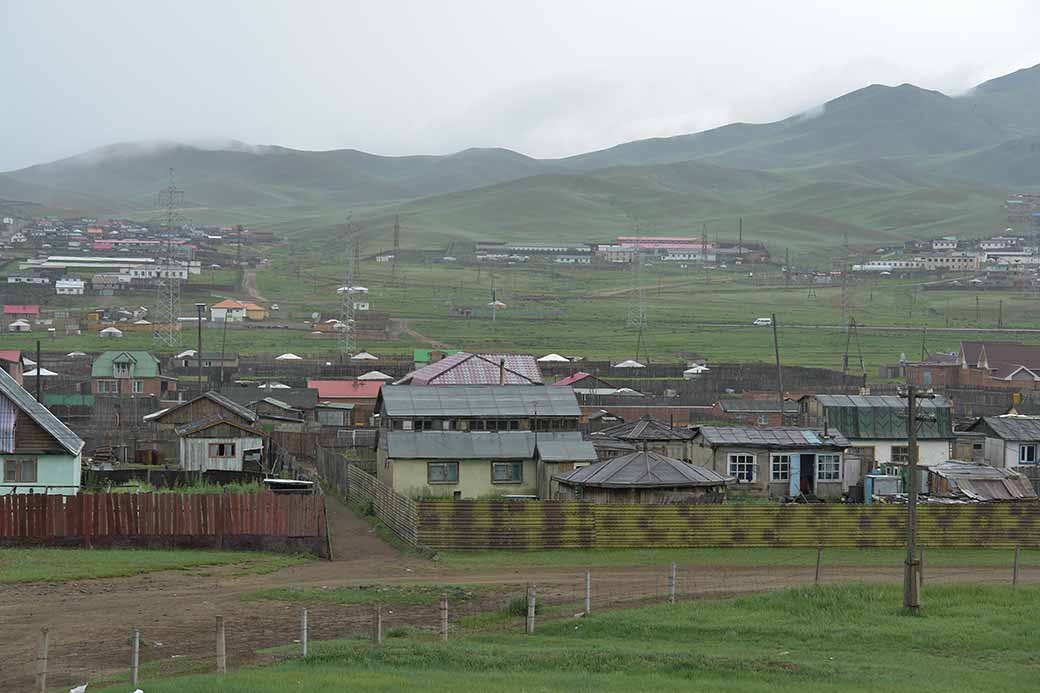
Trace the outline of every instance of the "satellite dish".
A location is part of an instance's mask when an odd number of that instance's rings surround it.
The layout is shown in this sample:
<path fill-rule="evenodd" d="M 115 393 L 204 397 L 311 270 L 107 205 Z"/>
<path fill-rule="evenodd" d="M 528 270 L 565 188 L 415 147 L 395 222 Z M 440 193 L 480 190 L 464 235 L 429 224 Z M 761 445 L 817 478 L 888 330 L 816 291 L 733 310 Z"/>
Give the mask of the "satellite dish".
<path fill-rule="evenodd" d="M 312 312 L 311 315 L 312 320 L 318 320 L 320 317 L 320 313 L 318 312 Z"/>

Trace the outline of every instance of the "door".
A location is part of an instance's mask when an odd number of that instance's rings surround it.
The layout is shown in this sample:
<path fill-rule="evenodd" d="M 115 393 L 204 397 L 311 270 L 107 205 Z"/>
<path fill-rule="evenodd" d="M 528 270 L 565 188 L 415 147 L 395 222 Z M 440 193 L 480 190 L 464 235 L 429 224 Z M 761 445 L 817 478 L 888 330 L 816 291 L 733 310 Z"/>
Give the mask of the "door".
<path fill-rule="evenodd" d="M 800 460 L 800 455 L 796 454 L 789 455 L 790 462 L 789 481 L 789 496 L 796 497 L 801 493 L 800 488 L 801 469 Z"/>

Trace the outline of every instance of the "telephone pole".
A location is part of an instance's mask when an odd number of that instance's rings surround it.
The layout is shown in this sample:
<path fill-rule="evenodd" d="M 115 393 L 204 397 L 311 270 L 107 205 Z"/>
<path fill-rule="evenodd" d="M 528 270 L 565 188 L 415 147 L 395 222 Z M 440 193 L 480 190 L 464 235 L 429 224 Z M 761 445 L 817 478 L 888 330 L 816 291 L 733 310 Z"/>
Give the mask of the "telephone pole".
<path fill-rule="evenodd" d="M 777 321 L 776 315 L 774 312 L 771 316 L 774 348 L 776 363 L 777 387 L 778 403 L 780 414 L 781 425 L 785 425 L 784 396 L 781 361 L 778 342 Z"/>
<path fill-rule="evenodd" d="M 909 449 L 908 450 L 908 481 L 909 485 L 908 494 L 906 532 L 906 552 L 904 576 L 904 608 L 913 615 L 919 613 L 920 605 L 920 562 L 917 555 L 917 519 L 918 485 L 917 410 L 917 398 L 925 395 L 919 395 L 914 385 L 909 385 L 907 389 L 908 410 L 907 419 Z"/>
<path fill-rule="evenodd" d="M 391 267 L 392 273 L 391 283 L 396 286 L 398 270 L 398 258 L 400 251 L 400 219 L 399 215 L 395 215 L 393 234 L 393 253 L 391 261 L 392 265 Z"/>

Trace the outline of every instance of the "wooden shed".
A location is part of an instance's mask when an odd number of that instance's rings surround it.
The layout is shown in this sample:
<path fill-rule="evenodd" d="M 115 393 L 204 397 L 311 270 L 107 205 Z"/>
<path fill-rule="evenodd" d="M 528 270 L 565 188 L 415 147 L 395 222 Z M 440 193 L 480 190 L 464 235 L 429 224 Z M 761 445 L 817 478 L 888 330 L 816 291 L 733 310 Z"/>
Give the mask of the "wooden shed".
<path fill-rule="evenodd" d="M 558 497 L 562 500 L 584 500 L 597 503 L 674 504 L 700 504 L 723 503 L 727 487 L 734 479 L 701 467 L 651 451 L 643 450 L 619 457 L 609 461 L 578 468 L 570 472 L 553 477 L 558 484 Z"/>
<path fill-rule="evenodd" d="M 176 432 L 179 438 L 180 468 L 189 471 L 223 470 L 240 471 L 262 471 L 263 465 L 265 433 L 255 428 L 223 418 L 218 415 L 177 427 Z"/>

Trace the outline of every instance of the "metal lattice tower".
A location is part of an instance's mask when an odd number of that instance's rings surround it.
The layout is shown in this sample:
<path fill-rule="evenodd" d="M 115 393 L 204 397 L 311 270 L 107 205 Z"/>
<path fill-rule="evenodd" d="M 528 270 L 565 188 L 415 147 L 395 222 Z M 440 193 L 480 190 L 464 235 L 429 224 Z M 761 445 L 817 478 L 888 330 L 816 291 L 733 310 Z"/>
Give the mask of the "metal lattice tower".
<path fill-rule="evenodd" d="M 392 275 L 391 282 L 396 285 L 398 269 L 398 257 L 400 253 L 400 220 L 399 215 L 395 215 L 393 231 L 393 255 L 391 261 L 391 265 Z"/>
<path fill-rule="evenodd" d="M 633 258 L 633 278 L 634 290 L 630 292 L 627 313 L 627 327 L 643 330 L 647 323 L 646 315 L 647 311 L 646 293 L 643 274 L 643 257 L 637 245 Z"/>
<path fill-rule="evenodd" d="M 352 219 L 348 219 L 346 232 L 347 250 L 350 254 L 347 259 L 344 284 L 337 290 L 341 297 L 340 326 L 340 334 L 339 347 L 341 354 L 352 357 L 357 351 L 357 332 L 355 302 L 358 293 L 360 245 Z"/>
<path fill-rule="evenodd" d="M 850 253 L 848 243 L 848 236 L 846 232 L 844 237 L 843 250 L 843 255 L 840 268 L 841 272 L 841 300 L 842 322 L 845 326 L 849 324 L 849 264 Z"/>
<path fill-rule="evenodd" d="M 156 301 L 152 322 L 154 326 L 153 338 L 161 345 L 173 347 L 179 345 L 180 278 L 173 273 L 179 262 L 173 246 L 173 236 L 175 228 L 181 221 L 179 210 L 183 202 L 184 191 L 175 186 L 174 171 L 170 168 L 168 185 L 159 192 L 159 205 L 165 209 L 162 225 L 166 239 L 166 243 L 160 243 L 156 261 Z"/>

